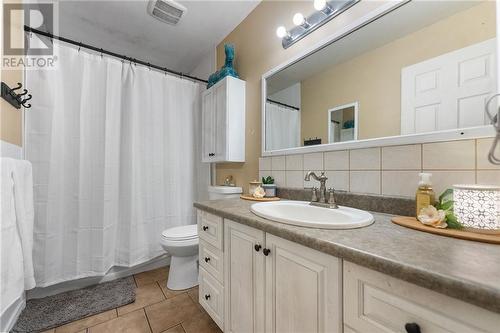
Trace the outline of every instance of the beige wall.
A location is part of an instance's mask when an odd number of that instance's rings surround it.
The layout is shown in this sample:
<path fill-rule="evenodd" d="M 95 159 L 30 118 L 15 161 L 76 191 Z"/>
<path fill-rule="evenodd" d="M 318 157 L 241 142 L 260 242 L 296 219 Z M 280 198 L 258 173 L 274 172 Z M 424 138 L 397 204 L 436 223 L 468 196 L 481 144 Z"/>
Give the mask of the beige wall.
<path fill-rule="evenodd" d="M 328 143 L 328 117 L 327 110 L 336 106 L 359 101 L 359 139 L 364 139 L 400 135 L 400 107 L 401 103 L 400 88 L 401 68 L 495 37 L 495 2 L 487 2 L 468 9 L 418 31 L 320 73 L 301 82 L 301 138 L 320 137 L 323 143 Z"/>
<path fill-rule="evenodd" d="M 258 177 L 258 159 L 261 154 L 261 75 L 322 40 L 333 33 L 338 29 L 385 3 L 380 1 L 365 1 L 361 2 L 286 50 L 281 47 L 281 42 L 276 36 L 275 31 L 278 25 L 291 26 L 291 20 L 294 14 L 299 11 L 305 14 L 311 13 L 314 9 L 311 1 L 270 1 L 264 0 L 244 21 L 217 46 L 217 63 L 219 68 L 224 62 L 224 43 L 234 43 L 236 52 L 235 66 L 240 75 L 246 82 L 246 163 L 231 163 L 217 165 L 217 183 L 221 184 L 227 175 L 233 175 L 238 186 L 243 186 L 246 191 L 248 187 L 248 182 Z"/>
<path fill-rule="evenodd" d="M 20 146 L 22 145 L 22 114 L 20 110 L 16 109 L 3 99 L 1 99 L 0 110 L 0 139 Z M 18 82 L 23 82 L 23 73 L 22 68 L 15 70 L 1 70 L 1 81 L 5 82 L 11 87 L 15 87 Z M 23 36 L 23 22 L 22 17 L 17 17 L 15 21 L 13 19 L 13 35 L 22 40 Z M 5 1 L 8 2 L 20 2 L 18 1 Z M 6 27 L 2 27 L 3 30 Z"/>

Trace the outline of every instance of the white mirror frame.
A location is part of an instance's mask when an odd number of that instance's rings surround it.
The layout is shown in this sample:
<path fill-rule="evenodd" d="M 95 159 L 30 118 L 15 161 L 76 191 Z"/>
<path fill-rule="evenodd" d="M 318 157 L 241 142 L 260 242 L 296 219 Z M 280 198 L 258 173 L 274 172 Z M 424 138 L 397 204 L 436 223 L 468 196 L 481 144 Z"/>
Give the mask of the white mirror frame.
<path fill-rule="evenodd" d="M 415 144 L 433 142 L 459 140 L 475 138 L 493 137 L 496 133 L 493 126 L 488 125 L 461 129 L 454 129 L 427 133 L 393 136 L 335 143 L 329 143 L 312 146 L 304 146 L 270 151 L 266 150 L 265 115 L 267 88 L 267 78 L 278 72 L 310 55 L 319 49 L 340 39 L 352 33 L 377 19 L 402 6 L 411 1 L 409 0 L 395 0 L 387 3 L 339 30 L 316 44 L 262 75 L 261 88 L 261 127 L 262 141 L 261 146 L 262 156 L 288 155 L 341 150 L 400 145 Z M 498 35 L 500 32 L 500 5 L 498 0 L 496 4 L 497 21 L 496 19 L 497 31 L 497 89 L 500 93 L 500 59 L 499 55 L 500 45 Z"/>
<path fill-rule="evenodd" d="M 354 131 L 353 140 L 348 140 L 351 141 L 356 141 L 358 138 L 358 116 L 359 104 L 357 100 L 356 102 L 354 102 L 342 105 L 336 106 L 332 108 L 327 110 L 328 114 L 328 143 L 331 143 L 330 139 L 332 135 L 331 125 L 332 119 L 332 112 L 343 110 L 347 108 L 354 107 Z"/>

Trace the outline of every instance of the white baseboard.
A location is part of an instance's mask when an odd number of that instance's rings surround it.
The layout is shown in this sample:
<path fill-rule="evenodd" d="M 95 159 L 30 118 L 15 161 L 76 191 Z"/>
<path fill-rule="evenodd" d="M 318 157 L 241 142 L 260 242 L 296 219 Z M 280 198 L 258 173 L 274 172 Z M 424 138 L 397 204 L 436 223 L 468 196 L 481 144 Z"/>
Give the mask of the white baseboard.
<path fill-rule="evenodd" d="M 26 305 L 26 298 L 24 292 L 20 297 L 5 310 L 0 316 L 0 332 L 10 332 L 14 326 L 17 320 L 21 313 L 24 309 Z"/>
<path fill-rule="evenodd" d="M 107 274 L 103 276 L 84 278 L 81 279 L 63 282 L 58 284 L 46 287 L 37 288 L 27 291 L 27 299 L 40 298 L 61 293 L 67 291 L 74 290 L 101 283 L 124 277 L 165 266 L 170 264 L 171 257 L 166 255 L 162 255 L 147 262 L 133 267 L 114 267 L 109 270 Z"/>

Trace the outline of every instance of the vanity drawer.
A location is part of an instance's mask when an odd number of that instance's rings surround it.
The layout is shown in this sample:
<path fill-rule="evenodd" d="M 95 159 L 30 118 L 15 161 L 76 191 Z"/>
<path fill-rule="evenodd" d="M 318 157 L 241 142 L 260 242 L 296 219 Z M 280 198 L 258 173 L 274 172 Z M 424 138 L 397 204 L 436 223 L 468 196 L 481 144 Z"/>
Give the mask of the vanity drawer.
<path fill-rule="evenodd" d="M 398 333 L 405 332 L 405 323 L 416 323 L 422 333 L 447 332 L 497 332 L 500 325 L 500 315 L 418 286 L 354 264 L 344 261 L 344 322 L 347 332 L 393 332 Z"/>
<path fill-rule="evenodd" d="M 222 285 L 202 267 L 200 267 L 199 276 L 199 302 L 219 327 L 223 330 L 224 316 L 224 289 Z"/>
<path fill-rule="evenodd" d="M 219 282 L 223 283 L 223 264 L 224 260 L 222 251 L 211 245 L 207 242 L 203 240 L 200 240 L 199 245 L 199 260 L 200 264 L 204 269 L 215 277 Z"/>
<path fill-rule="evenodd" d="M 204 240 L 208 243 L 221 250 L 223 249 L 223 220 L 221 217 L 208 213 L 204 211 L 198 210 L 198 234 L 200 239 Z"/>

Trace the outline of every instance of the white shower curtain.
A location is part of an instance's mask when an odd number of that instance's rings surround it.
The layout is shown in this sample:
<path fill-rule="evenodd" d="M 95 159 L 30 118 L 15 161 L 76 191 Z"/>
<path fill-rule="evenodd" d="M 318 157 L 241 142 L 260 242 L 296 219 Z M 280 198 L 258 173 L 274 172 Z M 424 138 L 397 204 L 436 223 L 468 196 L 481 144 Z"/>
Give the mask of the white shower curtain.
<path fill-rule="evenodd" d="M 168 227 L 195 223 L 193 204 L 196 199 L 199 170 L 203 168 L 198 165 L 199 148 L 200 84 L 161 73 L 114 59 L 84 52 L 61 44 L 55 44 L 59 49 L 57 69 L 26 72 L 26 85 L 33 94 L 32 107 L 26 113 L 26 158 L 33 163 L 35 208 L 34 261 L 37 286 L 46 286 L 73 279 L 104 274 L 113 266 L 134 266 L 163 254 L 159 241 L 161 232 Z"/>
<path fill-rule="evenodd" d="M 273 150 L 300 147 L 300 111 L 282 106 L 271 102 L 266 102 L 266 150 Z"/>

